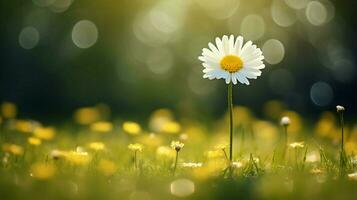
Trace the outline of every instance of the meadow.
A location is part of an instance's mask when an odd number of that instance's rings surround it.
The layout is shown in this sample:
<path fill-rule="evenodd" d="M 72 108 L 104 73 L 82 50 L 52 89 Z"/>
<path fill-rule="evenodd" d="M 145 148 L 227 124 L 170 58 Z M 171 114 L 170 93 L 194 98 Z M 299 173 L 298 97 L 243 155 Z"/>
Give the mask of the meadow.
<path fill-rule="evenodd" d="M 264 119 L 256 117 L 248 108 L 241 106 L 234 106 L 233 163 L 228 160 L 228 113 L 209 125 L 185 118 L 179 119 L 168 109 L 159 109 L 154 111 L 147 120 L 140 123 L 110 116 L 109 107 L 101 104 L 91 107 L 78 108 L 70 119 L 65 122 L 53 125 L 47 125 L 33 119 L 17 119 L 18 111 L 15 104 L 8 102 L 2 103 L 1 132 L 1 150 L 0 189 L 1 199 L 224 199 L 355 199 L 357 192 L 357 158 L 354 153 L 357 148 L 357 131 L 348 120 L 344 125 L 345 164 L 341 167 L 341 126 L 338 113 L 334 110 L 323 112 L 317 121 L 307 120 L 299 113 L 287 109 L 280 101 L 268 101 L 266 106 Z M 289 121 L 280 120 L 283 115 Z"/>

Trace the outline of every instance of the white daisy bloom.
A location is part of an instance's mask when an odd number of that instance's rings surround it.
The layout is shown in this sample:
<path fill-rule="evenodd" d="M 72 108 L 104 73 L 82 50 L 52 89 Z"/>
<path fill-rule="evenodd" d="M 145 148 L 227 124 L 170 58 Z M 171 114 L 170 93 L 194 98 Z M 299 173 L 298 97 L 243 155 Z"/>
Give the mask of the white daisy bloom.
<path fill-rule="evenodd" d="M 232 81 L 233 84 L 237 84 L 238 81 L 243 84 L 249 85 L 249 79 L 255 79 L 261 75 L 261 69 L 265 68 L 263 61 L 264 57 L 260 48 L 259 48 L 250 41 L 243 44 L 243 37 L 239 36 L 236 38 L 232 35 L 229 37 L 225 35 L 221 39 L 217 37 L 215 45 L 211 43 L 208 44 L 209 48 L 204 48 L 202 51 L 202 55 L 198 58 L 203 62 L 204 72 L 203 78 L 214 79 L 225 79 L 225 82 L 228 84 Z"/>

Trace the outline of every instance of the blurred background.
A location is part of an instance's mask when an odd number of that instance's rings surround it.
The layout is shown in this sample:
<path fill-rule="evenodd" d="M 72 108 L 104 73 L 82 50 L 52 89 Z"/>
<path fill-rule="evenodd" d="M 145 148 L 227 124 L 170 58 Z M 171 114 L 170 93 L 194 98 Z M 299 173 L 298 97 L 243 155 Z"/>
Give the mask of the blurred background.
<path fill-rule="evenodd" d="M 259 115 L 270 100 L 277 100 L 307 116 L 314 117 L 324 110 L 333 110 L 336 104 L 343 104 L 347 109 L 347 114 L 357 111 L 356 78 L 356 26 L 355 13 L 357 2 L 353 1 L 305 0 L 122 0 L 17 0 L 0 2 L 1 23 L 0 42 L 1 53 L 0 70 L 0 102 L 7 101 L 16 103 L 24 116 L 57 119 L 68 117 L 77 107 L 94 105 L 101 103 L 110 107 L 114 115 L 142 118 L 146 117 L 154 110 L 160 108 L 170 108 L 180 115 L 201 119 L 220 116 L 226 111 L 226 86 L 223 80 L 210 81 L 202 78 L 202 66 L 197 58 L 210 41 L 225 34 L 241 35 L 257 44 L 264 51 L 266 67 L 259 79 L 251 81 L 251 86 L 239 85 L 234 88 L 234 101 L 236 105 L 248 106 Z"/>

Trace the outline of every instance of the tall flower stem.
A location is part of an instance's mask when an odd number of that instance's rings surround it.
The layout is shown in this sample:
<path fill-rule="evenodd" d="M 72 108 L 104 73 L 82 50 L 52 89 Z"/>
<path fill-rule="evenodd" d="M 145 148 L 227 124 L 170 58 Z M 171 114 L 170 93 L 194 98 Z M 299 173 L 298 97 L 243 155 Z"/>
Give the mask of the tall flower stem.
<path fill-rule="evenodd" d="M 282 158 L 283 162 L 285 159 L 286 153 L 288 145 L 288 141 L 287 126 L 285 125 L 283 126 L 284 132 L 284 142 Z"/>
<path fill-rule="evenodd" d="M 228 86 L 228 108 L 230 115 L 230 151 L 229 158 L 230 162 L 232 162 L 233 154 L 233 99 L 232 90 L 233 84 L 231 81 Z"/>
<path fill-rule="evenodd" d="M 341 152 L 345 151 L 344 150 L 344 121 L 343 114 L 341 111 L 340 115 L 340 119 L 341 131 Z"/>
<path fill-rule="evenodd" d="M 137 162 L 137 151 L 135 151 L 134 154 L 134 167 L 136 171 L 138 167 Z"/>
<path fill-rule="evenodd" d="M 340 112 L 339 115 L 340 119 L 341 133 L 341 141 L 340 158 L 340 175 L 343 176 L 344 176 L 346 164 L 346 155 L 344 149 L 344 123 L 343 112 Z"/>
<path fill-rule="evenodd" d="M 177 167 L 178 159 L 178 152 L 180 152 L 176 150 L 176 156 L 174 166 L 173 172 L 173 176 L 175 176 L 175 172 Z"/>

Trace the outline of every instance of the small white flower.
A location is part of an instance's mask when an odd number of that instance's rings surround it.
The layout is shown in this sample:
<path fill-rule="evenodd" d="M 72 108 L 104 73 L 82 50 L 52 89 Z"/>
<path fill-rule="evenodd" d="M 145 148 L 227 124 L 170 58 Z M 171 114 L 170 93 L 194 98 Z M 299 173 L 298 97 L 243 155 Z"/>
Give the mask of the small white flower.
<path fill-rule="evenodd" d="M 282 126 L 286 126 L 290 125 L 291 122 L 289 117 L 285 116 L 281 118 L 281 122 L 280 122 Z"/>
<path fill-rule="evenodd" d="M 225 79 L 225 81 L 228 85 L 232 80 L 233 84 L 237 84 L 237 80 L 238 81 L 243 84 L 249 85 L 248 79 L 255 79 L 261 75 L 261 69 L 265 68 L 263 61 L 264 57 L 260 48 L 259 48 L 250 41 L 243 44 L 243 37 L 239 36 L 236 38 L 232 35 L 229 37 L 225 35 L 221 39 L 217 37 L 215 45 L 211 43 L 208 44 L 209 48 L 203 48 L 202 54 L 199 58 L 203 63 L 203 71 L 204 73 L 203 78 L 214 79 Z"/>
<path fill-rule="evenodd" d="M 182 166 L 188 168 L 197 168 L 202 167 L 202 163 L 188 162 L 184 162 L 186 163 L 182 163 Z"/>
<path fill-rule="evenodd" d="M 290 146 L 290 147 L 294 149 L 297 148 L 304 148 L 304 142 L 295 142 L 288 145 Z"/>
<path fill-rule="evenodd" d="M 182 143 L 179 141 L 172 141 L 171 144 L 171 146 L 174 150 L 179 151 L 184 147 L 184 143 Z"/>
<path fill-rule="evenodd" d="M 236 168 L 240 168 L 243 167 L 243 163 L 241 162 L 232 162 L 231 166 L 232 164 L 232 167 Z"/>
<path fill-rule="evenodd" d="M 336 108 L 337 112 L 341 112 L 345 111 L 345 108 L 343 106 L 339 105 L 337 105 Z"/>
<path fill-rule="evenodd" d="M 128 145 L 128 149 L 135 152 L 142 152 L 143 148 L 143 145 L 138 143 L 133 143 L 135 144 L 130 144 Z"/>

